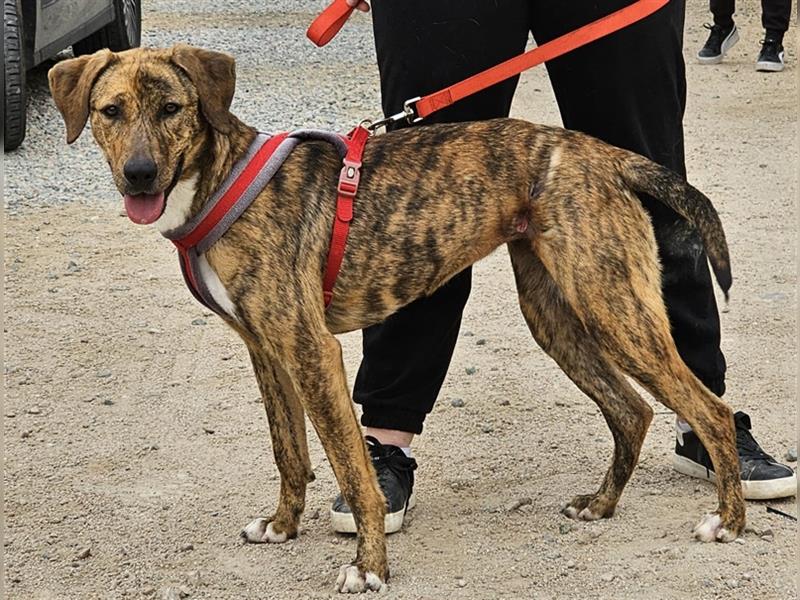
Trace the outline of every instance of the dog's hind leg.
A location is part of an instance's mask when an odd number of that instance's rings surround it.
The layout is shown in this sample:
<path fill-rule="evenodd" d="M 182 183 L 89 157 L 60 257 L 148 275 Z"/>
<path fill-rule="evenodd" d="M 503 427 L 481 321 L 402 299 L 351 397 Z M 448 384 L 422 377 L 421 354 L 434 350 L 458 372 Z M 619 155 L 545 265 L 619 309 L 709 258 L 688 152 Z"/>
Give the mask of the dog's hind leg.
<path fill-rule="evenodd" d="M 576 519 L 591 520 L 612 516 L 621 494 L 638 460 L 640 450 L 653 415 L 649 406 L 630 385 L 615 366 L 609 363 L 596 343 L 587 333 L 582 324 L 526 241 L 515 241 L 508 245 L 517 285 L 521 310 L 536 341 L 559 365 L 568 377 L 585 393 L 597 403 L 613 435 L 615 445 L 612 462 L 597 493 L 575 496 L 563 511 L 566 515 Z"/>
<path fill-rule="evenodd" d="M 572 189 L 560 190 L 556 179 L 548 194 L 543 194 L 531 207 L 537 229 L 531 234 L 531 247 L 578 318 L 603 355 L 622 372 L 634 378 L 658 400 L 688 422 L 708 451 L 715 468 L 719 503 L 718 512 L 706 517 L 694 532 L 702 541 L 732 541 L 744 527 L 745 516 L 732 412 L 728 406 L 703 386 L 681 359 L 675 346 L 662 295 L 656 245 L 651 224 L 634 194 L 620 189 L 613 183 L 597 178 L 588 192 Z"/>
<path fill-rule="evenodd" d="M 251 359 L 259 385 L 269 424 L 274 457 L 281 476 L 280 494 L 276 511 L 271 518 L 258 518 L 247 525 L 240 535 L 247 541 L 253 543 L 280 543 L 296 536 L 300 519 L 305 506 L 306 484 L 315 478 L 309 460 L 305 428 L 304 411 L 286 374 L 261 348 L 257 348 L 255 342 L 248 341 Z"/>

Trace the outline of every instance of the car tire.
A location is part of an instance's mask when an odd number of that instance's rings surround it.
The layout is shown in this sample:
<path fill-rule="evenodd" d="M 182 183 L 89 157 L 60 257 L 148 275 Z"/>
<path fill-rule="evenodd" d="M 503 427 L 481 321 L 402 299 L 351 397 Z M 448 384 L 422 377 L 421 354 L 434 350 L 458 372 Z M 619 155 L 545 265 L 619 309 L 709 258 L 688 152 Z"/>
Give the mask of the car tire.
<path fill-rule="evenodd" d="M 104 48 L 114 51 L 123 51 L 141 45 L 141 0 L 114 0 L 115 19 L 103 28 L 80 41 L 73 44 L 74 55 L 90 54 Z"/>
<path fill-rule="evenodd" d="M 25 76 L 26 72 L 24 64 L 22 14 L 19 0 L 4 0 L 4 93 L 4 151 L 12 150 L 18 147 L 24 139 L 26 128 L 26 104 L 27 98 Z"/>

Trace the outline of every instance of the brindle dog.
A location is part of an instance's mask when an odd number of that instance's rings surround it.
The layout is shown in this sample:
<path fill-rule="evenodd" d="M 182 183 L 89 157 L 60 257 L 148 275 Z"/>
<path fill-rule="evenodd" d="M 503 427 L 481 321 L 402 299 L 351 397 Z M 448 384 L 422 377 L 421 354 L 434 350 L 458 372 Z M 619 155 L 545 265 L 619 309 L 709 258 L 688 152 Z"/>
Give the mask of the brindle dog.
<path fill-rule="evenodd" d="M 650 194 L 675 210 L 699 231 L 720 286 L 727 292 L 731 282 L 727 247 L 719 219 L 709 199 L 672 172 L 638 156 L 576 132 L 512 119 L 411 128 L 371 138 L 367 144 L 355 215 L 332 306 L 323 309 L 322 279 L 334 215 L 335 185 L 342 162 L 333 147 L 323 142 L 302 143 L 246 212 L 206 254 L 212 286 L 225 301 L 225 320 L 247 344 L 266 408 L 281 486 L 275 514 L 249 524 L 244 533 L 251 542 L 282 542 L 297 535 L 307 483 L 313 479 L 305 437 L 304 414 L 309 414 L 358 526 L 356 561 L 341 568 L 336 588 L 346 593 L 380 588 L 389 575 L 384 534 L 385 506 L 349 395 L 337 334 L 379 322 L 416 298 L 430 294 L 459 272 L 505 243 L 511 256 L 522 312 L 535 340 L 600 408 L 616 441 L 611 465 L 597 493 L 574 496 L 564 512 L 572 518 L 588 520 L 611 517 L 634 467 L 653 413 L 625 378 L 630 376 L 690 424 L 707 447 L 716 469 L 719 506 L 693 530 L 701 541 L 733 541 L 742 530 L 745 520 L 731 410 L 693 375 L 676 352 L 662 298 L 660 270 L 652 227 L 636 193 Z M 67 142 L 74 142 L 90 118 L 93 134 L 108 160 L 118 190 L 128 196 L 165 194 L 158 213 L 150 217 L 163 230 L 173 229 L 198 212 L 249 146 L 256 132 L 229 112 L 235 84 L 234 59 L 224 54 L 180 45 L 170 49 L 139 49 L 118 53 L 104 51 L 59 63 L 48 73 L 53 97 L 66 122 Z"/>

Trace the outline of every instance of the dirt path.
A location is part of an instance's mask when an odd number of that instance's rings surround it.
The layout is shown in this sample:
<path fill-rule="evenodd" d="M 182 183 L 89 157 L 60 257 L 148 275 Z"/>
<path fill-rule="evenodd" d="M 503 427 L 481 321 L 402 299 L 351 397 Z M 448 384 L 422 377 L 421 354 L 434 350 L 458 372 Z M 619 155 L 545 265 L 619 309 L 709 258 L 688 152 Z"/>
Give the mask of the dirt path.
<path fill-rule="evenodd" d="M 299 539 L 282 546 L 240 546 L 236 534 L 251 518 L 271 511 L 279 486 L 262 409 L 245 350 L 232 332 L 193 301 L 182 284 L 174 251 L 153 229 L 136 228 L 122 215 L 103 162 L 87 135 L 71 150 L 60 145 L 62 132 L 39 72 L 33 76 L 32 125 L 24 150 L 6 157 L 5 332 L 5 584 L 9 599 L 162 598 L 171 586 L 197 599 L 328 598 L 337 567 L 353 558 L 355 540 L 330 532 L 326 511 L 337 487 L 315 436 L 310 435 L 315 474 Z M 611 437 L 598 411 L 533 343 L 518 312 L 508 259 L 499 251 L 478 266 L 457 352 L 440 400 L 417 443 L 417 505 L 404 531 L 390 538 L 391 598 L 691 598 L 782 599 L 795 597 L 797 524 L 765 512 L 765 503 L 748 503 L 749 530 L 737 544 L 705 545 L 691 541 L 690 528 L 715 502 L 713 487 L 678 475 L 670 467 L 673 416 L 659 406 L 634 476 L 612 521 L 574 524 L 557 514 L 560 502 L 596 486 L 610 458 Z M 742 40 L 724 66 L 702 68 L 688 61 L 689 99 L 686 126 L 690 180 L 709 194 L 719 208 L 731 243 L 736 280 L 729 312 L 723 313 L 724 347 L 729 365 L 728 402 L 752 415 L 759 441 L 780 459 L 795 444 L 797 157 L 797 83 L 793 37 L 789 42 L 789 69 L 781 75 L 757 74 L 752 67 L 759 34 L 754 2 L 739 10 Z M 216 23 L 211 3 L 152 1 L 146 21 L 150 43 L 166 44 L 178 39 L 232 50 L 241 64 L 237 110 L 253 123 L 345 128 L 379 106 L 368 21 L 362 18 L 347 28 L 339 46 L 321 53 L 298 41 L 279 51 L 285 60 L 269 62 L 275 35 L 294 40 L 319 2 L 303 2 L 304 12 L 263 17 L 251 33 L 240 29 L 254 9 L 248 2 L 232 3 L 227 20 Z M 551 124 L 559 121 L 543 69 L 525 76 L 514 109 L 517 116 Z M 687 58 L 699 46 L 706 17 L 698 4 L 687 14 Z M 357 65 L 351 98 L 337 89 L 336 57 Z M 342 337 L 350 377 L 359 361 L 359 335 Z M 266 85 L 289 73 L 304 84 Z M 797 515 L 794 499 L 771 505 Z"/>

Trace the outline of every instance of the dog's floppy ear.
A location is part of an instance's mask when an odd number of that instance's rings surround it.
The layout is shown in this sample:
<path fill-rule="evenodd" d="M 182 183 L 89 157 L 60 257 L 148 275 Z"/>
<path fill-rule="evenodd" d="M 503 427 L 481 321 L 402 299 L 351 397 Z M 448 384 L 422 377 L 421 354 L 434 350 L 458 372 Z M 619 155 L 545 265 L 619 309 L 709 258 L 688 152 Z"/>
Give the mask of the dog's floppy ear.
<path fill-rule="evenodd" d="M 229 109 L 232 102 L 235 88 L 235 60 L 230 56 L 223 53 L 201 49 L 182 44 L 173 47 L 172 56 L 172 62 L 184 71 L 197 89 L 202 112 L 213 128 L 223 133 L 227 133 L 231 131 L 233 119 Z"/>
<path fill-rule="evenodd" d="M 77 139 L 84 128 L 89 115 L 89 103 L 91 91 L 98 77 L 111 61 L 113 53 L 106 49 L 93 54 L 59 62 L 51 68 L 48 74 L 49 85 L 53 99 L 65 122 L 67 134 L 67 143 L 71 144 Z"/>

